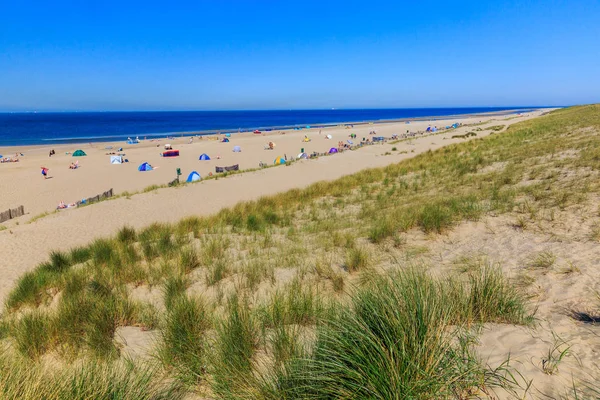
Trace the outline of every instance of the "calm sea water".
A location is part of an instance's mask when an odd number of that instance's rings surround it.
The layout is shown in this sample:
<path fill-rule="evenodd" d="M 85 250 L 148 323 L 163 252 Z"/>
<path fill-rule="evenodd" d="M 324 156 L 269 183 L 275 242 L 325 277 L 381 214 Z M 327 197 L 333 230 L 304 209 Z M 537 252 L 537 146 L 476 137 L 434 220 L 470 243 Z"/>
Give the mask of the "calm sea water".
<path fill-rule="evenodd" d="M 234 132 L 258 129 L 274 129 L 288 127 L 318 126 L 346 122 L 360 122 L 428 117 L 437 117 L 518 109 L 522 111 L 530 110 L 530 107 L 511 107 L 509 108 L 450 108 L 327 110 L 253 111 L 204 111 L 182 112 L 88 112 L 66 113 L 0 113 L 0 146 L 51 144 L 124 140 L 128 137 L 152 137 L 173 135 L 224 132 Z"/>

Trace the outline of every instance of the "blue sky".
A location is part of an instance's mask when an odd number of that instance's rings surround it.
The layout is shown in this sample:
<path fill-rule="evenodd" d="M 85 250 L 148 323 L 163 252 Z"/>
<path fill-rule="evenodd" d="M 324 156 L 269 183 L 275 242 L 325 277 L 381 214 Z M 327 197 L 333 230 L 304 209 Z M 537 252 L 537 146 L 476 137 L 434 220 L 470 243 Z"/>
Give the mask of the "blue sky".
<path fill-rule="evenodd" d="M 600 0 L 555 1 L 360 1 L 150 1 L 5 1 L 0 2 L 0 111 L 55 110 L 183 110 L 420 107 L 533 105 L 568 105 L 600 101 Z"/>

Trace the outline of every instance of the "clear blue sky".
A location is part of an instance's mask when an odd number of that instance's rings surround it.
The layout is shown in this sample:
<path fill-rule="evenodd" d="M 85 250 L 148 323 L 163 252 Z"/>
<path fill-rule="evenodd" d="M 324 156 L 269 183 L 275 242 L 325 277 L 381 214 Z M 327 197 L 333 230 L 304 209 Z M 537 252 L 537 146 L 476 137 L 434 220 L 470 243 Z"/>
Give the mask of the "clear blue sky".
<path fill-rule="evenodd" d="M 536 105 L 563 105 L 600 102 L 600 0 L 446 1 L 326 1 L 226 1 L 161 1 L 1 0 L 0 5 L 0 110 L 175 110 L 415 107 Z"/>

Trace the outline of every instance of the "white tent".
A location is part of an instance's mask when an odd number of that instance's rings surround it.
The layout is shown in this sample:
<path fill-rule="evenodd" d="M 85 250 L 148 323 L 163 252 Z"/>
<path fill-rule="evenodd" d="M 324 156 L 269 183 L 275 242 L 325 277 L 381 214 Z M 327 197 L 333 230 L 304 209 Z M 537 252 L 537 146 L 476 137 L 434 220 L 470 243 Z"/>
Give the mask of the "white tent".
<path fill-rule="evenodd" d="M 332 139 L 332 135 L 328 135 L 327 134 L 326 139 Z"/>
<path fill-rule="evenodd" d="M 239 146 L 234 146 L 233 151 L 234 152 L 241 152 L 241 147 Z"/>
<path fill-rule="evenodd" d="M 110 158 L 110 163 L 113 164 L 121 164 L 123 163 L 123 159 L 122 156 L 112 155 Z"/>

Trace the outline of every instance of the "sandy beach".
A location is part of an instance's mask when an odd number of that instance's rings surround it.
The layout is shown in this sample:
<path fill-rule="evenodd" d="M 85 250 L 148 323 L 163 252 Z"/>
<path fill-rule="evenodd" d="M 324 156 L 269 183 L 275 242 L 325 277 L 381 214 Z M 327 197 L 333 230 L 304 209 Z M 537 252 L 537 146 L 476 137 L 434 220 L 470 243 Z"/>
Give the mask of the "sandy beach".
<path fill-rule="evenodd" d="M 129 145 L 121 143 L 69 145 L 54 147 L 56 155 L 48 158 L 49 147 L 16 148 L 0 149 L 6 154 L 24 152 L 18 163 L 0 164 L 0 210 L 23 205 L 27 215 L 3 223 L 7 229 L 0 231 L 0 246 L 3 256 L 0 286 L 0 297 L 4 297 L 21 274 L 46 259 L 48 252 L 54 249 L 66 250 L 74 246 L 86 243 L 94 238 L 111 234 L 126 224 L 139 228 L 156 221 L 169 222 L 191 215 L 206 215 L 237 203 L 295 188 L 300 188 L 321 180 L 330 180 L 368 168 L 385 166 L 443 146 L 471 139 L 452 139 L 452 135 L 461 135 L 473 129 L 469 124 L 483 124 L 476 127 L 512 124 L 538 116 L 548 110 L 540 110 L 519 116 L 511 115 L 414 122 L 410 124 L 400 123 L 361 125 L 351 129 L 340 127 L 284 132 L 265 132 L 265 136 L 246 133 L 232 135 L 230 143 L 223 143 L 215 138 L 195 139 L 191 145 L 187 138 Z M 421 136 L 395 144 L 374 145 L 312 160 L 303 160 L 292 165 L 266 169 L 174 188 L 167 188 L 100 203 L 86 207 L 62 210 L 54 214 L 59 201 L 69 203 L 113 189 L 115 193 L 140 191 L 149 186 L 165 184 L 176 177 L 176 168 L 182 168 L 182 180 L 193 170 L 206 177 L 215 167 L 239 164 L 240 169 L 257 168 L 260 161 L 271 164 L 277 156 L 295 157 L 303 147 L 307 153 L 326 152 L 353 133 L 357 135 L 357 140 L 370 137 L 369 132 L 376 131 L 378 136 L 390 137 L 394 134 L 423 131 L 429 126 L 446 126 L 457 122 L 462 123 L 464 127 L 429 136 Z M 109 161 L 107 146 L 121 147 L 130 163 L 111 165 Z M 164 158 L 160 155 L 166 142 L 180 150 L 180 157 Z M 140 173 L 137 166 L 147 161 L 157 169 Z M 86 157 L 75 157 L 65 154 L 80 148 L 86 152 Z M 51 179 L 44 179 L 39 172 L 42 165 L 48 168 Z M 30 224 L 31 218 L 46 212 L 52 213 Z M 213 159 L 199 162 L 198 156 L 205 152 Z M 276 143 L 275 150 L 264 150 L 270 140 Z M 71 171 L 69 164 L 79 160 L 80 168 Z M 233 153 L 233 146 L 240 146 L 243 152 Z M 483 129 L 476 138 L 491 134 Z M 302 141 L 307 135 L 311 142 Z"/>
<path fill-rule="evenodd" d="M 0 296 L 4 298 L 21 275 L 47 259 L 50 250 L 66 250 L 112 234 L 125 225 L 140 229 L 154 222 L 174 222 L 191 215 L 209 215 L 239 202 L 306 186 L 322 180 L 331 180 L 369 168 L 386 166 L 447 145 L 503 132 L 510 125 L 539 116 L 548 110 L 539 110 L 520 116 L 510 115 L 455 119 L 437 121 L 431 125 L 443 126 L 458 122 L 464 127 L 398 142 L 372 145 L 334 155 L 299 161 L 287 166 L 263 169 L 171 188 L 162 188 L 84 207 L 53 212 L 58 201 L 70 202 L 114 188 L 115 193 L 139 191 L 151 185 L 162 185 L 175 178 L 175 168 L 181 168 L 183 180 L 193 169 L 206 177 L 217 166 L 239 165 L 241 169 L 257 168 L 260 161 L 271 164 L 276 156 L 294 157 L 303 147 L 306 152 L 325 152 L 355 133 L 358 139 L 370 137 L 369 132 L 375 130 L 378 136 L 388 137 L 410 131 L 423 131 L 430 125 L 429 121 L 364 125 L 349 129 L 341 127 L 284 132 L 269 132 L 263 136 L 247 133 L 232 135 L 229 144 L 206 138 L 189 143 L 188 137 L 167 141 L 182 153 L 178 158 L 163 158 L 159 154 L 167 140 L 130 146 L 118 143 L 55 147 L 56 155 L 48 159 L 48 147 L 18 149 L 25 154 L 19 163 L 0 165 L 2 209 L 24 204 L 27 212 L 25 216 L 4 223 L 5 229 L 0 232 L 1 265 Z M 489 262 L 503 262 L 503 269 L 514 277 L 531 254 L 552 250 L 557 256 L 556 263 L 561 269 L 576 263 L 580 276 L 571 278 L 558 272 L 542 276 L 536 285 L 539 323 L 542 329 L 534 330 L 514 325 L 486 325 L 477 349 L 482 359 L 494 369 L 509 356 L 526 379 L 534 379 L 534 386 L 527 398 L 556 397 L 569 387 L 568 376 L 584 365 L 589 376 L 599 369 L 594 357 L 600 349 L 594 344 L 594 336 L 587 326 L 576 323 L 563 313 L 557 313 L 556 303 L 568 304 L 586 287 L 597 286 L 591 261 L 600 257 L 596 243 L 577 243 L 577 256 L 568 253 L 549 234 L 531 231 L 517 233 L 507 216 L 488 216 L 480 222 L 465 222 L 447 235 L 433 236 L 413 231 L 407 238 L 415 248 L 420 242 L 430 248 L 422 259 L 439 269 L 452 271 L 457 259 L 485 254 Z M 549 374 L 540 367 L 549 346 L 556 342 L 555 335 L 568 342 L 579 358 L 570 358 L 560 365 L 561 374 Z M 124 353 L 147 352 L 150 335 L 132 326 L 118 333 Z M 122 165 L 110 165 L 104 147 L 121 146 L 130 162 Z M 561 232 L 569 241 L 578 223 L 586 229 L 590 222 L 573 220 L 571 214 L 565 214 Z M 143 161 L 159 168 L 148 172 L 138 172 L 137 167 Z M 51 179 L 43 180 L 39 172 L 40 164 L 50 168 Z M 75 158 L 65 154 L 79 148 L 88 153 L 86 157 Z M 476 130 L 478 135 L 464 139 L 451 137 Z M 32 217 L 44 211 L 51 213 L 29 224 Z M 72 171 L 67 166 L 77 159 L 82 167 Z M 198 156 L 205 152 L 213 158 L 209 161 L 199 161 Z M 276 143 L 276 150 L 264 150 L 269 140 Z M 505 127 L 499 131 L 485 129 L 499 124 Z M 233 146 L 241 146 L 242 153 L 232 153 Z M 302 142 L 306 134 L 311 142 Z M 513 398 L 505 393 L 500 398 Z"/>
<path fill-rule="evenodd" d="M 293 160 L 303 150 L 307 153 L 326 153 L 340 142 L 347 143 L 348 139 L 357 144 L 364 138 L 371 139 L 369 132 L 375 131 L 377 136 L 390 137 L 395 134 L 425 131 L 428 126 L 444 127 L 455 123 L 470 124 L 489 122 L 498 125 L 507 125 L 538 115 L 539 111 L 516 118 L 515 114 L 503 116 L 492 115 L 421 121 L 356 125 L 352 128 L 342 126 L 319 129 L 311 129 L 264 132 L 259 135 L 249 132 L 232 134 L 228 143 L 221 142 L 225 135 L 216 135 L 194 138 L 192 144 L 187 136 L 169 139 L 142 140 L 139 144 L 128 145 L 124 142 L 100 143 L 87 143 L 51 146 L 10 147 L 0 148 L 0 152 L 4 157 L 18 155 L 19 162 L 0 164 L 0 211 L 23 205 L 29 218 L 44 212 L 52 212 L 61 201 L 67 204 L 96 195 L 113 188 L 115 194 L 140 191 L 152 185 L 163 185 L 176 178 L 176 169 L 180 167 L 182 174 L 180 178 L 183 182 L 191 171 L 197 171 L 203 178 L 215 172 L 215 166 L 227 166 L 238 164 L 241 170 L 258 168 L 261 161 L 271 166 L 275 158 L 283 156 Z M 449 139 L 453 135 L 466 133 L 466 127 L 441 135 L 437 135 L 427 144 L 431 149 L 450 143 L 459 142 L 464 139 Z M 413 145 L 399 144 L 397 150 L 419 152 L 424 145 L 420 140 Z M 165 144 L 171 144 L 173 148 L 180 151 L 180 157 L 161 157 Z M 119 165 L 110 165 L 110 153 L 120 153 L 130 162 Z M 365 151 L 361 150 L 365 157 L 358 161 L 359 169 L 381 164 L 370 159 Z M 348 168 L 342 158 L 338 160 L 327 160 L 328 168 Z M 139 173 L 138 166 L 147 161 L 155 170 Z M 49 179 L 44 180 L 41 174 L 41 166 L 49 168 Z M 84 157 L 73 157 L 72 153 L 78 149 L 82 150 L 88 155 Z M 198 157 L 205 152 L 212 160 L 200 161 Z M 77 161 L 80 167 L 73 171 L 68 167 Z M 276 145 L 273 150 L 265 150 L 270 141 Z M 396 162 L 399 157 L 392 157 L 383 163 Z M 238 153 L 233 152 L 234 146 L 240 146 L 242 151 Z M 49 158 L 49 150 L 55 150 L 56 154 Z M 356 135 L 355 141 L 349 138 L 350 133 Z M 385 148 L 377 148 L 372 151 L 376 153 Z M 311 142 L 303 142 L 305 136 L 309 138 Z M 333 139 L 326 139 L 329 134 Z"/>

